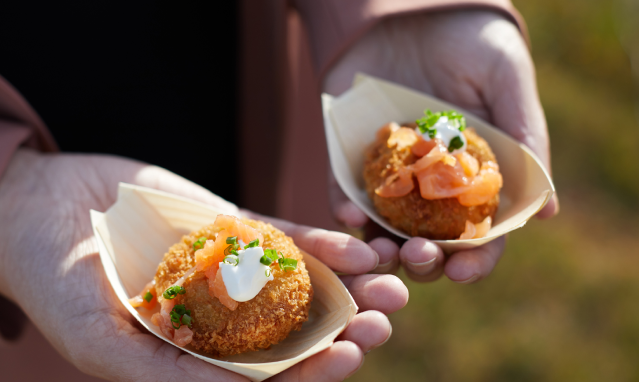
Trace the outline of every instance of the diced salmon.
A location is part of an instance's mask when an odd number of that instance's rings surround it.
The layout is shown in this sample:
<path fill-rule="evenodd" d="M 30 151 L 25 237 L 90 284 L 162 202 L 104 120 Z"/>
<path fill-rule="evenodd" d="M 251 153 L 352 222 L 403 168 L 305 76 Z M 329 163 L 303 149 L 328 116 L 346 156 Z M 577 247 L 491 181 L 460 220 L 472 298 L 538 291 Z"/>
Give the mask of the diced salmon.
<path fill-rule="evenodd" d="M 231 298 L 228 294 L 226 287 L 224 283 L 221 269 L 219 269 L 213 282 L 209 281 L 209 292 L 213 297 L 217 297 L 221 303 L 232 311 L 236 309 L 239 303 Z"/>
<path fill-rule="evenodd" d="M 460 235 L 459 240 L 467 240 L 472 239 L 475 237 L 476 233 L 476 229 L 475 224 L 467 220 L 465 224 L 465 231 Z"/>
<path fill-rule="evenodd" d="M 476 176 L 479 171 L 479 164 L 476 158 L 466 152 L 462 152 L 462 153 L 454 155 L 460 163 L 463 169 L 466 176 L 471 177 Z"/>
<path fill-rule="evenodd" d="M 383 197 L 398 197 L 406 195 L 412 191 L 414 187 L 414 183 L 411 171 L 407 168 L 400 168 L 396 176 L 387 178 L 386 183 L 382 185 L 375 190 L 375 193 Z"/>
<path fill-rule="evenodd" d="M 432 200 L 455 197 L 466 191 L 469 179 L 464 176 L 464 171 L 458 161 L 454 166 L 447 165 L 442 162 L 438 162 L 415 174 L 419 183 L 421 196 L 425 199 Z"/>
<path fill-rule="evenodd" d="M 449 153 L 447 148 L 439 138 L 427 142 L 415 133 L 416 138 L 411 149 L 419 146 L 415 151 L 419 154 L 423 154 L 428 147 L 432 147 L 428 153 L 422 156 L 414 163 L 399 170 L 394 174 L 389 176 L 384 184 L 376 189 L 376 193 L 383 197 L 395 197 L 407 195 L 415 187 L 412 177 L 413 173 L 418 181 L 421 196 L 426 199 L 431 200 L 456 197 L 462 205 L 467 207 L 479 205 L 486 203 L 498 193 L 503 184 L 503 180 L 496 163 L 488 161 L 482 164 L 481 169 L 478 160 L 466 152 L 453 155 Z M 410 129 L 406 128 L 401 128 L 392 133 L 388 143 L 403 144 L 412 140 L 408 137 Z"/>
<path fill-rule="evenodd" d="M 215 241 L 211 240 L 206 240 L 206 241 L 203 247 L 195 252 L 195 262 L 197 271 L 201 271 L 207 268 L 214 262 L 215 258 Z M 218 238 L 220 235 L 218 232 Z"/>
<path fill-rule="evenodd" d="M 475 224 L 471 223 L 470 221 L 466 221 L 465 226 L 465 231 L 460 235 L 459 240 L 465 240 L 481 238 L 485 237 L 490 229 L 492 224 L 492 220 L 490 216 L 487 216 L 482 222 Z"/>
<path fill-rule="evenodd" d="M 174 331 L 174 337 L 173 342 L 178 346 L 183 347 L 192 342 L 193 335 L 193 331 L 186 325 L 182 325 L 180 328 Z"/>
<path fill-rule="evenodd" d="M 387 141 L 387 146 L 392 147 L 397 146 L 396 149 L 400 150 L 413 145 L 418 141 L 418 135 L 413 129 L 402 127 L 391 133 Z"/>
<path fill-rule="evenodd" d="M 218 215 L 214 223 L 214 226 L 227 230 L 229 237 L 236 236 L 246 244 L 256 239 L 259 239 L 259 246 L 263 245 L 264 240 L 262 235 L 255 229 L 244 224 L 236 217 L 228 215 Z"/>
<path fill-rule="evenodd" d="M 408 167 L 416 173 L 421 171 L 431 166 L 440 161 L 446 160 L 448 164 L 453 165 L 456 163 L 456 159 L 450 154 L 445 146 L 444 146 L 442 141 L 438 139 L 434 139 L 435 145 L 431 151 L 425 156 L 424 156 Z"/>
<path fill-rule="evenodd" d="M 390 122 L 379 129 L 376 134 L 376 138 L 378 141 L 387 139 L 387 137 L 391 135 L 394 131 L 398 130 L 401 127 L 395 122 Z"/>
<path fill-rule="evenodd" d="M 476 232 L 474 238 L 482 238 L 486 236 L 490 229 L 492 225 L 492 218 L 488 215 L 482 222 L 475 224 Z"/>
<path fill-rule="evenodd" d="M 417 141 L 411 148 L 413 154 L 418 157 L 422 157 L 428 154 L 437 144 L 435 140 L 431 140 L 427 141 L 422 136 L 418 136 Z"/>
<path fill-rule="evenodd" d="M 147 283 L 140 293 L 129 300 L 129 302 L 134 308 L 143 307 L 149 310 L 153 309 L 157 303 L 157 293 L 155 287 L 155 283 L 156 282 L 152 281 Z M 147 292 L 151 292 L 152 298 L 148 303 L 144 298 Z"/>
<path fill-rule="evenodd" d="M 482 164 L 481 168 L 478 175 L 474 177 L 468 189 L 457 197 L 461 205 L 468 206 L 480 205 L 489 201 L 492 197 L 498 193 L 503 184 L 503 179 L 499 171 L 497 164 L 489 161 Z"/>
<path fill-rule="evenodd" d="M 160 313 L 156 313 L 152 316 L 151 320 L 154 325 L 158 326 L 163 333 L 168 339 L 173 340 L 175 330 L 172 325 L 170 317 L 170 313 L 175 305 L 175 300 L 164 300 L 161 304 L 161 309 Z"/>

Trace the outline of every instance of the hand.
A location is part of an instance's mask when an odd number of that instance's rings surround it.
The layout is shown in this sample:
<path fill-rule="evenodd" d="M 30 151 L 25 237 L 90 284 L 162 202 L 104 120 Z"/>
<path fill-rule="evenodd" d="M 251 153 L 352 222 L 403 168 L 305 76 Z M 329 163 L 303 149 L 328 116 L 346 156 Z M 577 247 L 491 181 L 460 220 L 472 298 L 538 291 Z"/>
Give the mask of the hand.
<path fill-rule="evenodd" d="M 85 373 L 111 380 L 125 381 L 190 380 L 223 381 L 246 381 L 245 378 L 197 359 L 145 331 L 127 311 L 115 295 L 106 277 L 100 261 L 89 218 L 89 209 L 104 211 L 116 201 L 118 181 L 129 182 L 170 192 L 223 208 L 238 211 L 236 207 L 194 184 L 164 169 L 121 158 L 97 155 L 43 155 L 24 149 L 17 152 L 0 182 L 0 278 L 0 293 L 17 303 L 45 336 L 64 357 Z M 386 340 L 390 334 L 390 325 L 385 315 L 402 307 L 407 301 L 407 289 L 395 276 L 376 276 L 364 275 L 344 279 L 362 311 L 332 347 L 275 377 L 284 380 L 313 380 L 312 376 L 320 376 L 328 380 L 339 380 L 358 369 L 363 360 L 363 354 Z M 374 252 L 365 244 L 346 235 L 298 226 L 291 223 L 271 220 L 292 235 L 299 246 L 342 271 L 353 273 L 365 272 L 375 267 L 378 260 Z M 336 263 L 336 257 L 349 260 Z"/>
<path fill-rule="evenodd" d="M 475 11 L 437 12 L 414 16 L 398 17 L 384 21 L 356 43 L 328 73 L 324 85 L 324 90 L 331 94 L 340 94 L 349 88 L 355 73 L 359 71 L 396 82 L 420 90 L 457 105 L 492 123 L 532 149 L 550 172 L 549 141 L 545 119 L 536 88 L 534 66 L 525 42 L 516 26 L 498 13 Z M 389 241 L 384 242 L 387 249 L 385 257 L 380 254 L 380 263 L 402 263 L 409 277 L 418 281 L 432 281 L 444 274 L 454 281 L 461 283 L 473 283 L 488 276 L 501 256 L 505 241 L 503 237 L 476 249 L 458 252 L 446 258 L 438 246 L 423 238 L 411 238 L 400 248 Z M 368 220 L 363 212 L 350 202 L 333 180 L 331 194 L 334 216 L 347 226 L 360 227 Z M 556 193 L 550 202 L 537 214 L 538 218 L 550 218 L 560 210 Z"/>

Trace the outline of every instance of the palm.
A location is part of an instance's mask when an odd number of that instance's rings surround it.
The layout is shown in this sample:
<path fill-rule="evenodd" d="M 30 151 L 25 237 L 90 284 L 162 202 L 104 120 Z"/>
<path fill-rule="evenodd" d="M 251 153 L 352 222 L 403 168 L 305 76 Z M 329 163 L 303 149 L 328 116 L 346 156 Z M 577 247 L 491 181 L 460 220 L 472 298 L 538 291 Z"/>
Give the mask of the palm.
<path fill-rule="evenodd" d="M 534 150 L 546 166 L 550 168 L 548 138 L 544 115 L 537 95 L 533 65 L 526 44 L 517 28 L 498 14 L 484 11 L 465 11 L 461 12 L 444 12 L 390 19 L 375 28 L 350 49 L 329 73 L 323 87 L 330 94 L 339 94 L 348 89 L 354 74 L 359 71 L 390 80 L 425 92 L 459 106 L 492 123 Z M 471 283 L 486 277 L 492 270 L 500 258 L 504 243 L 503 237 L 473 251 L 462 251 L 446 259 L 440 249 L 423 239 L 413 238 L 393 253 L 389 251 L 388 262 L 395 256 L 405 267 L 409 276 L 419 281 L 432 281 L 444 273 L 451 279 L 458 282 Z M 362 225 L 366 220 L 364 214 L 348 202 L 344 195 L 332 190 L 335 216 L 350 226 Z M 559 210 L 556 197 L 539 213 L 538 217 L 550 217 Z"/>
<path fill-rule="evenodd" d="M 90 374 L 113 380 L 211 380 L 247 380 L 242 377 L 194 358 L 175 347 L 145 332 L 122 305 L 113 292 L 100 263 L 88 213 L 90 209 L 104 211 L 115 202 L 118 182 L 127 182 L 160 189 L 185 196 L 228 210 L 237 208 L 196 185 L 165 170 L 124 159 L 101 156 L 62 155 L 46 157 L 26 150 L 16 154 L 0 184 L 0 220 L 4 228 L 0 234 L 0 240 L 6 245 L 1 253 L 0 286 L 7 296 L 17 302 L 57 350 L 82 370 Z M 317 368 L 337 367 L 336 381 L 358 367 L 364 352 L 385 340 L 389 333 L 388 320 L 383 315 L 368 312 L 357 316 L 343 335 L 345 340 L 277 377 L 296 380 L 314 375 Z M 352 273 L 362 273 L 374 268 L 377 260 L 373 252 L 361 242 L 348 239 L 347 235 L 311 229 L 276 220 L 271 221 L 292 236 L 299 246 L 322 247 L 329 263 L 349 250 L 354 264 L 341 270 Z M 405 287 L 396 278 L 371 280 L 369 275 L 358 280 L 349 280 L 356 289 L 353 294 L 359 306 L 391 313 L 405 304 L 407 297 Z M 373 334 L 366 337 L 356 333 L 367 330 Z M 340 249 L 332 243 L 348 244 Z M 376 285 L 366 286 L 368 281 L 377 281 Z M 381 297 L 379 304 L 373 301 Z"/>

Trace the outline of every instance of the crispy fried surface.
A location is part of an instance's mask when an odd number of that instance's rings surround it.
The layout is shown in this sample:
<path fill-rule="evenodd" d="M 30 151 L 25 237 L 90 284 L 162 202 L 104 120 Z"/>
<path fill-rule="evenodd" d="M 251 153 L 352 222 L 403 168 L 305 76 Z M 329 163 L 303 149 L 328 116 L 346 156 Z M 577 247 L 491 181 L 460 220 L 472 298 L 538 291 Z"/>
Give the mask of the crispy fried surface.
<path fill-rule="evenodd" d="M 263 247 L 282 251 L 285 256 L 298 260 L 297 270 L 285 272 L 275 266 L 271 267 L 274 279 L 268 282 L 256 297 L 249 301 L 241 302 L 235 311 L 231 311 L 208 293 L 208 281 L 202 272 L 197 272 L 186 280 L 184 286 L 186 293 L 176 298 L 176 304 L 183 304 L 192 311 L 194 333 L 192 345 L 197 349 L 216 356 L 225 356 L 267 348 L 285 339 L 292 330 L 300 330 L 303 323 L 307 320 L 313 293 L 310 279 L 300 252 L 291 238 L 269 224 L 242 218 L 242 222 L 258 230 L 264 237 Z M 183 237 L 181 241 L 171 247 L 158 268 L 155 279 L 159 295 L 176 281 L 188 270 L 195 265 L 193 243 L 203 236 L 214 240 L 217 230 L 211 225 Z"/>
<path fill-rule="evenodd" d="M 395 147 L 389 148 L 386 142 L 390 133 L 379 137 L 366 151 L 364 170 L 364 178 L 368 195 L 373 201 L 376 208 L 381 215 L 387 218 L 390 224 L 412 236 L 420 236 L 436 240 L 449 240 L 458 238 L 464 230 L 466 219 L 476 224 L 482 221 L 488 216 L 494 218 L 499 202 L 498 194 L 485 204 L 469 207 L 462 206 L 456 198 L 450 198 L 434 200 L 428 200 L 421 197 L 418 182 L 414 178 L 415 188 L 408 194 L 401 197 L 381 197 L 375 193 L 375 189 L 381 185 L 389 175 L 396 173 L 401 166 L 413 164 L 418 158 L 407 148 L 398 151 Z M 468 143 L 467 152 L 478 160 L 480 165 L 485 161 L 496 161 L 495 157 L 487 142 L 476 134 L 473 128 L 469 128 L 463 131 Z"/>

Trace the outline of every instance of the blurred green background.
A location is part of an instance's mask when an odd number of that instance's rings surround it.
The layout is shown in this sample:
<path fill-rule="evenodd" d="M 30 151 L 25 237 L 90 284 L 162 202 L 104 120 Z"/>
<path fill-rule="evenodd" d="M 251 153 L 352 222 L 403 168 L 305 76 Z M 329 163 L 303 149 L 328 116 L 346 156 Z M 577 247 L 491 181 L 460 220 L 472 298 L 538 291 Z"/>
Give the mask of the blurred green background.
<path fill-rule="evenodd" d="M 392 315 L 393 337 L 385 346 L 370 353 L 362 369 L 352 381 L 639 381 L 639 107 L 637 101 L 637 80 L 639 76 L 639 0 L 513 0 L 527 22 L 531 37 L 541 99 L 546 113 L 551 138 L 554 177 L 561 203 L 561 214 L 548 221 L 530 221 L 526 227 L 510 235 L 504 257 L 490 277 L 475 285 L 458 285 L 444 279 L 430 284 L 417 284 L 400 275 L 410 288 L 410 300 L 406 308 Z"/>

